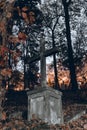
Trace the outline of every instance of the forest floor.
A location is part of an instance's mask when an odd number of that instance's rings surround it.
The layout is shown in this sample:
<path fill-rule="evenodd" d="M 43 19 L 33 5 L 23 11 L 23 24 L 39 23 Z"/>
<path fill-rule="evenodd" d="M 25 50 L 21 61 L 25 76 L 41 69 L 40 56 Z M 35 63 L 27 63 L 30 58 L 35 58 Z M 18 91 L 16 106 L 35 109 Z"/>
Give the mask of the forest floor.
<path fill-rule="evenodd" d="M 75 94 L 72 92 L 63 92 L 63 110 L 64 120 L 64 124 L 58 125 L 60 124 L 52 125 L 48 125 L 48 123 L 41 121 L 43 120 L 37 119 L 33 119 L 30 121 L 29 122 L 26 120 L 14 118 L 8 119 L 5 121 L 0 121 L 0 130 L 87 130 L 87 93 L 82 92 L 80 93 Z"/>

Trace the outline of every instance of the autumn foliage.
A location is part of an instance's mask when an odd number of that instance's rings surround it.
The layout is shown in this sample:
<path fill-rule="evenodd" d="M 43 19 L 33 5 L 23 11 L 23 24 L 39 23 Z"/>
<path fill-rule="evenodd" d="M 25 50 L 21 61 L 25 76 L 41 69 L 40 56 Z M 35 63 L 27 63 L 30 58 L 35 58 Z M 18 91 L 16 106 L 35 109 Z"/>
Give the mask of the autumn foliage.
<path fill-rule="evenodd" d="M 16 12 L 18 12 L 18 15 L 19 19 L 21 15 L 22 20 L 23 18 L 25 22 L 29 24 L 33 24 L 35 21 L 35 13 L 29 8 L 31 7 L 24 5 L 21 9 L 21 6 L 19 5 L 14 6 L 15 1 L 10 2 L 6 3 L 2 1 L 0 3 L 1 10 L 0 11 L 3 12 L 1 17 L 0 24 L 0 35 L 2 39 L 2 41 L 0 47 L 0 65 L 1 71 L 0 75 L 2 75 L 4 77 L 11 77 L 12 75 L 12 65 L 13 63 L 16 67 L 16 65 L 18 61 L 18 59 L 21 55 L 21 50 L 19 49 L 14 49 L 17 44 L 25 43 L 24 40 L 25 42 L 27 38 L 27 34 L 26 34 L 23 32 L 19 31 L 17 36 L 15 36 L 11 33 L 8 33 L 7 27 L 8 25 L 8 30 L 10 26 L 10 28 L 12 27 L 8 24 L 11 19 L 13 18 L 13 14 Z"/>
<path fill-rule="evenodd" d="M 12 31 L 12 27 L 14 26 L 15 15 L 16 17 L 15 13 L 17 13 L 17 19 L 21 19 L 24 20 L 25 23 L 30 25 L 34 23 L 35 23 L 35 15 L 34 10 L 33 10 L 28 6 L 30 5 L 26 6 L 24 3 L 21 8 L 21 4 L 17 3 L 19 4 L 15 3 L 18 1 L 12 0 L 7 2 L 6 0 L 1 0 L 0 3 L 0 92 L 3 86 L 3 89 L 5 89 L 10 87 L 12 90 L 12 85 L 14 90 L 19 90 L 18 88 L 20 88 L 20 90 L 25 89 L 24 88 L 24 78 L 23 74 L 18 71 L 16 71 L 17 64 L 22 54 L 21 49 L 17 46 L 23 43 L 27 40 L 27 36 L 28 37 L 26 33 L 19 30 L 20 31 L 16 34 L 18 35 L 13 35 Z M 4 98 L 4 94 L 6 94 L 2 92 L 0 96 Z M 2 102 L 2 98 L 0 101 L 0 105 Z M 0 108 L 1 111 L 3 109 L 1 108 Z M 3 111 L 2 115 L 4 113 Z"/>
<path fill-rule="evenodd" d="M 27 39 L 27 35 L 24 33 L 23 32 L 19 32 L 18 35 L 18 39 L 21 40 L 25 41 Z"/>

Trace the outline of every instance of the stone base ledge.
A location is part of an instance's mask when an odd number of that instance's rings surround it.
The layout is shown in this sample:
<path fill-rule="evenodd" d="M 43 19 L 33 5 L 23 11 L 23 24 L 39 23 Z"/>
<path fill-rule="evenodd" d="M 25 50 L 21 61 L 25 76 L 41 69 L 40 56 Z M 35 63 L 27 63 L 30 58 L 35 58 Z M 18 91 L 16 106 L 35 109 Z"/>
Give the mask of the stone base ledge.
<path fill-rule="evenodd" d="M 30 121 L 32 118 L 32 116 L 36 116 L 36 117 L 41 119 L 50 124 L 62 124 L 63 122 L 62 106 L 62 101 L 61 99 L 62 93 L 49 87 L 44 87 L 36 90 L 28 91 L 27 90 L 28 100 L 28 120 Z"/>

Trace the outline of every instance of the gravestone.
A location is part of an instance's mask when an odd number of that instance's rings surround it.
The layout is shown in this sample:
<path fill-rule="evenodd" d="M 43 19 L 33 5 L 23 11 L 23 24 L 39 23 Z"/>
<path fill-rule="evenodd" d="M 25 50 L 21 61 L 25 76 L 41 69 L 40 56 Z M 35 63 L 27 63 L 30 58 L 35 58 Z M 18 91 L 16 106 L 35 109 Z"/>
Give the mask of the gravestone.
<path fill-rule="evenodd" d="M 27 91 L 28 99 L 28 119 L 29 121 L 33 118 L 39 119 L 38 118 L 44 121 L 49 123 L 50 124 L 62 124 L 63 122 L 62 106 L 62 102 L 61 99 L 62 93 L 58 91 L 53 89 L 53 88 L 47 86 L 46 81 L 46 59 L 44 55 L 45 51 L 45 45 L 44 34 L 42 31 L 41 35 L 40 48 L 40 61 L 41 65 L 40 63 L 41 73 L 41 88 L 39 88 L 35 90 L 31 91 Z"/>
<path fill-rule="evenodd" d="M 62 93 L 49 87 L 44 87 L 40 88 L 36 90 L 31 91 L 27 91 L 28 99 L 28 120 L 30 121 L 33 117 L 37 119 L 39 118 L 40 119 L 46 122 L 48 122 L 48 124 L 62 124 L 63 122 L 62 104 L 61 98 L 62 94 Z"/>

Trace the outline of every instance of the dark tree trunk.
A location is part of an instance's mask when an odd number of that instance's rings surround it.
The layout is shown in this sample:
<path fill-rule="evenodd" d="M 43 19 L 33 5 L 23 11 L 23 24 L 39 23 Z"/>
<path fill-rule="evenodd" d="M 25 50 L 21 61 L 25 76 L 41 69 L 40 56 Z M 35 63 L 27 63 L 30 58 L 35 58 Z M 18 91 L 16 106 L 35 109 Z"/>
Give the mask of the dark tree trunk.
<path fill-rule="evenodd" d="M 26 61 L 26 58 L 28 54 L 28 41 L 26 39 L 26 44 L 24 46 L 24 89 L 30 87 L 29 84 L 28 77 L 29 75 L 28 70 L 29 72 L 29 65 Z"/>
<path fill-rule="evenodd" d="M 62 0 L 64 8 L 65 16 L 65 20 L 66 30 L 66 34 L 68 49 L 68 53 L 69 65 L 70 71 L 71 83 L 72 87 L 71 85 L 72 89 L 73 90 L 77 90 L 78 88 L 77 80 L 76 77 L 75 68 L 73 56 L 73 51 L 71 41 L 71 35 L 70 30 L 69 17 L 68 7 L 70 3 L 70 1 L 68 2 L 65 1 L 67 0 Z"/>
<path fill-rule="evenodd" d="M 55 75 L 54 80 L 55 84 L 54 88 L 58 90 L 59 88 L 58 75 L 57 68 L 56 57 L 56 53 L 53 54 L 53 58 L 54 70 L 54 75 L 55 73 L 54 77 Z M 54 35 L 54 29 L 52 32 L 52 44 L 53 48 L 55 48 L 55 44 Z"/>
<path fill-rule="evenodd" d="M 24 60 L 24 90 L 27 86 L 27 82 L 26 80 L 27 76 L 26 69 L 25 58 Z"/>

